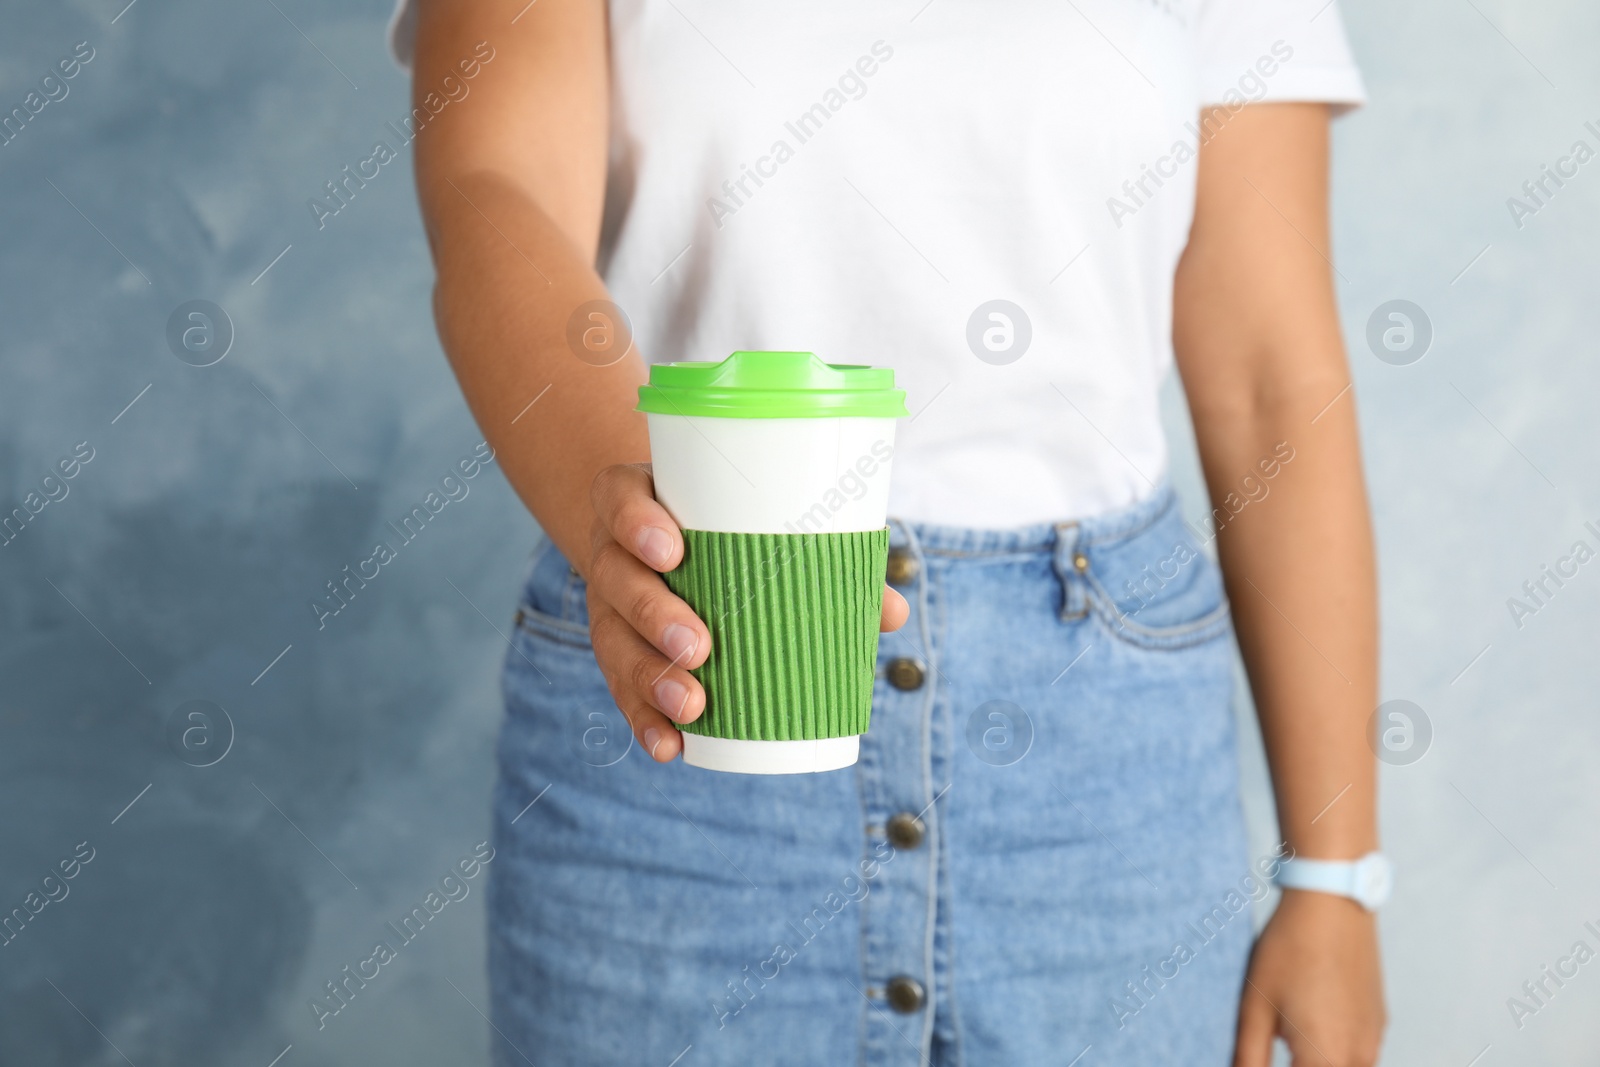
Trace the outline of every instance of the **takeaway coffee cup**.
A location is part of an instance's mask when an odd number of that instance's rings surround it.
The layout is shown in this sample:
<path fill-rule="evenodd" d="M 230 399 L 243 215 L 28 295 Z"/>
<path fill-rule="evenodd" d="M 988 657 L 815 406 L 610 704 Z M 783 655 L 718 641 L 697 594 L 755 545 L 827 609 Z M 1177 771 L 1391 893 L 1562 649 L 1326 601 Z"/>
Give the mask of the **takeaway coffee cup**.
<path fill-rule="evenodd" d="M 720 362 L 680 362 L 653 366 L 637 408 L 647 414 L 656 495 L 684 531 L 685 559 L 665 580 L 701 617 L 711 633 L 711 655 L 694 673 L 707 691 L 707 707 L 699 719 L 682 727 L 685 763 L 714 770 L 769 774 L 825 771 L 853 765 L 869 722 L 888 542 L 887 501 L 896 419 L 908 414 L 891 369 L 825 363 L 810 352 L 739 351 Z"/>

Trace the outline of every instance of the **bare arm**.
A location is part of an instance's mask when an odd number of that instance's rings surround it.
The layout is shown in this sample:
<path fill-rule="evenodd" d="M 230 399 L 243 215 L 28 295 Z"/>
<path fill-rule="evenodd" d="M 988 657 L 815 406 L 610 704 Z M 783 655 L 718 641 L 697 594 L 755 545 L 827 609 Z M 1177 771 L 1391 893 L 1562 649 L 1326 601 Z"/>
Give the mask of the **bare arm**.
<path fill-rule="evenodd" d="M 419 194 L 438 277 L 433 304 L 441 339 L 471 407 L 515 489 L 562 553 L 583 572 L 589 567 L 590 487 L 597 472 L 613 464 L 649 461 L 644 418 L 632 411 L 636 388 L 645 381 L 644 363 L 636 349 L 608 368 L 582 362 L 567 346 L 568 316 L 586 301 L 607 299 L 606 289 L 594 269 L 604 195 L 608 104 L 605 7 L 599 0 L 547 0 L 529 7 L 513 26 L 517 3 L 459 3 L 431 0 L 421 7 L 413 90 L 416 107 L 485 42 L 495 56 L 470 83 L 470 92 L 422 130 L 415 143 Z"/>
<path fill-rule="evenodd" d="M 682 533 L 653 496 L 645 418 L 633 410 L 646 374 L 642 355 L 630 345 L 618 359 L 581 359 L 568 342 L 569 321 L 583 305 L 608 298 L 594 267 L 604 202 L 608 140 L 608 59 L 606 6 L 603 0 L 546 0 L 524 7 L 523 0 L 423 0 L 412 84 L 416 106 L 460 74 L 464 59 L 482 64 L 468 91 L 425 126 L 415 141 L 418 192 L 438 277 L 433 304 L 440 337 L 469 405 L 517 493 L 568 561 L 586 578 L 594 654 L 612 694 L 646 751 L 663 763 L 682 751 L 674 723 L 692 722 L 705 708 L 704 690 L 688 671 L 704 662 L 711 648 L 707 628 L 659 577 L 682 561 Z M 908 610 L 902 597 L 885 593 L 885 626 L 898 626 Z"/>
<path fill-rule="evenodd" d="M 1268 492 L 1223 525 L 1218 547 L 1273 776 L 1281 832 L 1297 854 L 1318 859 L 1353 859 L 1376 847 L 1375 769 L 1364 728 L 1376 700 L 1377 638 L 1375 568 L 1354 405 L 1334 298 L 1327 217 L 1328 111 L 1320 104 L 1270 104 L 1247 106 L 1200 152 L 1196 219 L 1177 279 L 1174 338 L 1213 506 L 1225 513 L 1264 484 Z M 1373 919 L 1351 901 L 1291 889 L 1258 946 L 1242 1008 L 1238 1064 L 1266 1067 L 1274 1028 L 1290 1042 L 1295 1064 L 1368 1064 L 1375 1059 L 1384 1023 Z M 1258 464 L 1280 456 L 1285 444 L 1294 456 L 1269 481 Z"/>
<path fill-rule="evenodd" d="M 421 7 L 412 93 L 418 106 L 458 71 L 460 60 L 493 51 L 467 93 L 422 130 L 415 143 L 419 195 L 438 277 L 433 305 L 439 333 L 467 401 L 515 490 L 566 558 L 588 579 L 591 630 L 597 658 L 613 696 L 645 748 L 661 761 L 675 757 L 680 745 L 668 719 L 689 722 L 704 709 L 704 691 L 688 672 L 709 654 L 709 636 L 700 620 L 658 578 L 682 558 L 679 529 L 652 497 L 645 422 L 633 409 L 646 370 L 637 348 L 605 367 L 579 358 L 567 342 L 568 320 L 581 305 L 608 295 L 594 268 L 604 197 L 608 120 L 606 9 L 602 0 L 550 0 L 527 7 L 512 25 L 519 4 L 426 0 Z"/>

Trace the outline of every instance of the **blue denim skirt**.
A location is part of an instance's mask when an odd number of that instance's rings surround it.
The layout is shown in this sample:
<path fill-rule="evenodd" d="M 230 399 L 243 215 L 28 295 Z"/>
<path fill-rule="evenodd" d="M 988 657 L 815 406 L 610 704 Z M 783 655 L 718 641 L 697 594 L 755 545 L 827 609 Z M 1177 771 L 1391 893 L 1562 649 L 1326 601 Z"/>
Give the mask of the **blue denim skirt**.
<path fill-rule="evenodd" d="M 1249 868 L 1238 792 L 1231 623 L 1218 571 L 1187 528 L 1167 487 L 1129 510 L 1092 519 L 1001 532 L 892 523 L 893 576 L 912 607 L 908 625 L 881 640 L 872 719 L 856 767 L 823 774 L 764 777 L 654 764 L 633 740 L 592 658 L 582 581 L 548 542 L 536 552 L 506 666 L 489 903 L 493 1040 L 497 1065 L 971 1065 L 1216 1065 L 1230 1063 L 1238 999 L 1252 934 L 1250 901 L 1265 892 Z"/>

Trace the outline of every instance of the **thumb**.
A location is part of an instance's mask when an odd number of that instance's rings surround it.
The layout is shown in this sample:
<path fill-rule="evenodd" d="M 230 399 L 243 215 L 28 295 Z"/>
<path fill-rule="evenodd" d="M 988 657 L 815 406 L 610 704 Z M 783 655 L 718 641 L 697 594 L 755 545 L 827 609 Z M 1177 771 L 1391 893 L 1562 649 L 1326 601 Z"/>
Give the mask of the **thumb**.
<path fill-rule="evenodd" d="M 1277 1013 L 1262 994 L 1251 984 L 1246 987 L 1241 999 L 1233 1067 L 1271 1067 L 1277 1019 Z"/>
<path fill-rule="evenodd" d="M 897 630 L 906 622 L 909 615 L 909 604 L 899 592 L 885 585 L 882 604 L 880 630 L 885 633 Z"/>

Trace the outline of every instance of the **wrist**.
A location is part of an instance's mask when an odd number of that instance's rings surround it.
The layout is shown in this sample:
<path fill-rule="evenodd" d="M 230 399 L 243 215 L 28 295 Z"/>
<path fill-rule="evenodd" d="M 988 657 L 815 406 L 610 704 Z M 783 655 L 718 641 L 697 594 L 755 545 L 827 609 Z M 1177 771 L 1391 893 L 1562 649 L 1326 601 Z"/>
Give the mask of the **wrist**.
<path fill-rule="evenodd" d="M 1370 912 L 1349 897 L 1317 892 L 1313 889 L 1283 889 L 1274 918 L 1281 917 L 1283 921 L 1305 921 L 1322 925 L 1328 922 L 1345 929 L 1360 928 L 1376 929 L 1379 912 Z"/>
<path fill-rule="evenodd" d="M 1304 832 L 1286 833 L 1284 840 L 1291 850 L 1288 855 L 1323 860 L 1354 861 L 1369 853 L 1381 850 L 1376 826 L 1370 823 L 1351 825 L 1325 825 L 1333 822 L 1330 818 Z"/>

